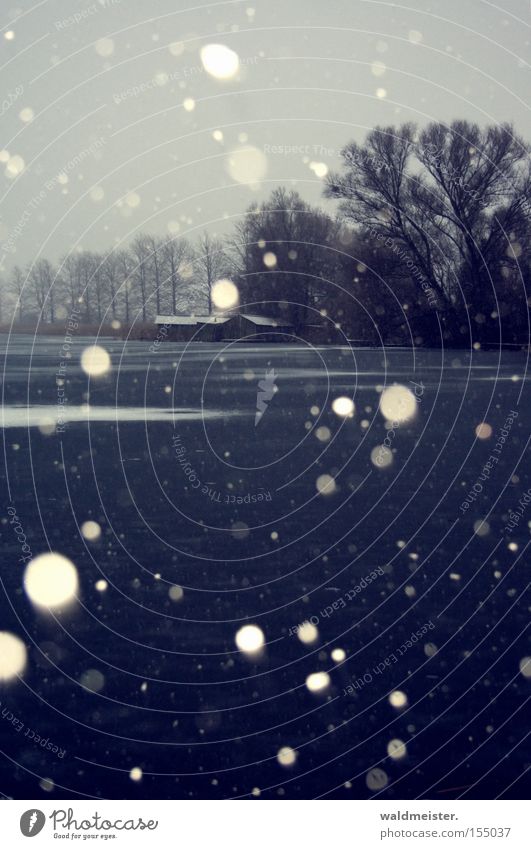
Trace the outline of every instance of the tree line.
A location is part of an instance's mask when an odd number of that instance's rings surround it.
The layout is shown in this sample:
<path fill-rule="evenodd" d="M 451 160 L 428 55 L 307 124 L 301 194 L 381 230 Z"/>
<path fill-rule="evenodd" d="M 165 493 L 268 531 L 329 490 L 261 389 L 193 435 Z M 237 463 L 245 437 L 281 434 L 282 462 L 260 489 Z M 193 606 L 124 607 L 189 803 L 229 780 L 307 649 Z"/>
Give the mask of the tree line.
<path fill-rule="evenodd" d="M 104 255 L 86 251 L 65 256 L 55 268 L 46 258 L 14 269 L 2 285 L 3 320 L 56 322 L 74 310 L 85 323 L 151 322 L 156 314 L 211 313 L 214 282 L 227 276 L 237 284 L 242 305 L 252 311 L 288 320 L 299 333 L 307 325 L 327 321 L 352 340 L 436 344 L 442 337 L 447 344 L 515 342 L 528 344 L 531 258 L 531 185 L 530 148 L 509 125 L 480 127 L 464 120 L 449 124 L 433 123 L 420 130 L 411 123 L 372 129 L 362 145 L 352 141 L 341 151 L 342 168 L 325 179 L 324 196 L 339 201 L 336 216 L 305 202 L 297 192 L 280 186 L 264 202 L 252 204 L 224 240 L 205 232 L 194 245 L 184 238 L 138 235 L 127 248 Z"/>

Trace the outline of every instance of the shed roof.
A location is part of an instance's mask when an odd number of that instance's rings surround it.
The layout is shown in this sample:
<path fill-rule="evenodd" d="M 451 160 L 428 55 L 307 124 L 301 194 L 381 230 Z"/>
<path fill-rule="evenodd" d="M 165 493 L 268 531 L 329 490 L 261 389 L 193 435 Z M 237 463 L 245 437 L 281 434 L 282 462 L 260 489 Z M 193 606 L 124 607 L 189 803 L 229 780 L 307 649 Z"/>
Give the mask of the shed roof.
<path fill-rule="evenodd" d="M 241 314 L 241 317 L 246 319 L 254 324 L 259 326 L 284 327 L 289 327 L 292 325 L 283 319 L 277 319 L 272 317 L 259 315 Z"/>
<path fill-rule="evenodd" d="M 239 317 L 236 315 L 195 315 L 157 315 L 155 321 L 156 325 L 196 326 L 206 324 L 223 324 L 231 319 Z M 267 316 L 240 313 L 240 317 L 245 319 L 257 326 L 272 327 L 291 327 L 291 324 L 283 319 L 277 319 Z"/>
<path fill-rule="evenodd" d="M 157 315 L 155 321 L 157 325 L 195 326 L 205 324 L 222 324 L 229 320 L 230 316 L 216 315 L 206 315 L 202 316 L 198 315 L 184 315 L 180 316 L 170 315 Z"/>

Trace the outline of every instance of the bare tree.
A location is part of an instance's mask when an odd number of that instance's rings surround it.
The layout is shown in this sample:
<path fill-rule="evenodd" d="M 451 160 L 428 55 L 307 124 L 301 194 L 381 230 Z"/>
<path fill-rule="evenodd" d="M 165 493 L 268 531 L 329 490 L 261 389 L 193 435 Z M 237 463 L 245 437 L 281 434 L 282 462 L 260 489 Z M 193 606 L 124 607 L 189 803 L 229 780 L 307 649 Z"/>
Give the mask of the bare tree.
<path fill-rule="evenodd" d="M 222 241 L 209 235 L 206 231 L 200 238 L 194 254 L 194 268 L 196 269 L 199 280 L 206 295 L 208 315 L 212 313 L 212 290 L 216 281 L 224 277 L 227 270 L 227 259 Z"/>
<path fill-rule="evenodd" d="M 122 294 L 123 298 L 123 317 L 128 325 L 131 318 L 131 300 L 132 284 L 134 268 L 134 261 L 130 252 L 126 250 L 120 250 L 116 256 L 118 267 L 119 290 Z"/>
<path fill-rule="evenodd" d="M 105 285 L 108 295 L 108 304 L 110 308 L 112 319 L 116 319 L 118 310 L 118 291 L 120 280 L 120 261 L 119 254 L 112 252 L 105 257 L 103 264 L 103 273 L 105 281 Z"/>
<path fill-rule="evenodd" d="M 165 256 L 162 241 L 156 237 L 152 236 L 148 236 L 147 241 L 151 254 L 151 268 L 153 280 L 152 287 L 155 293 L 156 312 L 159 316 L 161 313 L 161 302 L 163 293 L 164 273 L 164 260 Z"/>
<path fill-rule="evenodd" d="M 327 298 L 333 296 L 328 281 L 335 276 L 338 259 L 333 247 L 339 227 L 325 212 L 306 203 L 297 192 L 279 188 L 272 192 L 271 197 L 260 205 L 253 204 L 236 227 L 236 235 L 231 244 L 231 256 L 234 270 L 244 302 L 262 306 L 267 313 L 278 311 L 285 304 L 285 312 L 298 331 L 308 319 L 313 307 L 323 307 Z"/>
<path fill-rule="evenodd" d="M 0 325 L 4 322 L 6 314 L 6 293 L 7 289 L 5 281 L 3 278 L 0 278 Z"/>
<path fill-rule="evenodd" d="M 94 295 L 95 306 L 98 322 L 101 324 L 105 308 L 107 289 L 106 284 L 107 280 L 103 264 L 104 262 L 101 255 L 93 253 L 91 254 L 92 266 L 92 288 Z"/>
<path fill-rule="evenodd" d="M 40 259 L 30 267 L 28 277 L 29 287 L 34 299 L 40 317 L 40 321 L 45 322 L 49 321 L 53 323 L 55 320 L 55 295 L 53 287 L 54 283 L 54 270 L 50 262 L 46 259 Z"/>
<path fill-rule="evenodd" d="M 87 251 L 79 254 L 78 260 L 80 289 L 78 300 L 80 304 L 84 304 L 85 320 L 88 324 L 92 321 L 93 309 L 93 285 L 94 263 L 94 255 Z"/>
<path fill-rule="evenodd" d="M 465 121 L 457 121 L 449 125 L 431 124 L 418 135 L 414 125 L 378 128 L 369 133 L 363 146 L 352 141 L 342 152 L 345 170 L 328 178 L 326 195 L 341 200 L 340 210 L 345 219 L 355 224 L 366 239 L 376 240 L 383 250 L 391 251 L 401 260 L 405 273 L 417 288 L 437 305 L 448 328 L 456 328 L 463 312 L 471 312 L 473 319 L 483 321 L 493 302 L 494 279 L 499 275 L 500 261 L 506 252 L 510 233 L 523 232 L 529 228 L 530 171 L 527 148 L 509 126 L 480 128 Z"/>
<path fill-rule="evenodd" d="M 515 134 L 510 126 L 491 126 L 482 130 L 476 125 L 463 121 L 456 121 L 449 128 L 442 124 L 433 124 L 423 130 L 415 147 L 415 153 L 429 175 L 428 179 L 418 180 L 417 201 L 435 221 L 439 239 L 445 247 L 453 244 L 466 300 L 475 314 L 482 313 L 489 308 L 485 301 L 501 257 L 506 254 L 510 241 L 505 234 L 505 245 L 499 243 L 503 233 L 524 235 L 525 227 L 525 204 L 530 200 L 531 174 L 526 146 Z M 489 305 L 494 306 L 492 296 Z"/>
<path fill-rule="evenodd" d="M 80 256 L 70 254 L 61 260 L 61 274 L 63 291 L 71 313 L 76 312 L 79 308 L 82 295 L 81 274 L 81 265 Z"/>
<path fill-rule="evenodd" d="M 133 242 L 131 246 L 131 251 L 135 267 L 133 273 L 132 278 L 138 288 L 140 299 L 142 314 L 142 320 L 146 323 L 147 317 L 148 291 L 149 281 L 149 268 L 151 252 L 150 247 L 149 237 L 140 234 Z"/>
<path fill-rule="evenodd" d="M 18 321 L 22 323 L 28 303 L 28 288 L 26 278 L 21 268 L 17 265 L 12 270 L 7 287 L 7 289 L 15 301 L 14 307 L 17 314 L 18 312 Z"/>
<path fill-rule="evenodd" d="M 184 282 L 181 273 L 183 266 L 190 258 L 191 251 L 188 242 L 183 239 L 171 239 L 165 243 L 163 250 L 167 273 L 170 284 L 172 313 L 176 314 L 179 297 L 178 293 Z"/>

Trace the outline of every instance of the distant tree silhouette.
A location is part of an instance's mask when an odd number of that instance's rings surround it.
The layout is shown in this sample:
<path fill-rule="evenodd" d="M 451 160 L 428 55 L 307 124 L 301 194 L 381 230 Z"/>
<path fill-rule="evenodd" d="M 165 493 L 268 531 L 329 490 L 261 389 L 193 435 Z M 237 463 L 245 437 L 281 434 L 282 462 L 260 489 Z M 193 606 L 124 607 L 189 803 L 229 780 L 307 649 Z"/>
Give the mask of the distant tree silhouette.
<path fill-rule="evenodd" d="M 339 225 L 325 212 L 306 203 L 298 193 L 281 187 L 273 191 L 269 199 L 263 203 L 251 205 L 242 219 L 236 226 L 235 236 L 231 243 L 231 254 L 233 261 L 233 271 L 238 283 L 243 303 L 253 303 L 268 314 L 275 311 L 270 302 L 278 304 L 277 311 L 290 320 L 297 332 L 312 314 L 308 307 L 318 306 L 325 309 L 330 287 L 320 281 L 334 274 L 337 267 L 337 259 L 329 249 L 335 241 Z"/>
<path fill-rule="evenodd" d="M 170 239 L 165 244 L 163 248 L 163 256 L 170 285 L 171 299 L 170 309 L 172 314 L 176 314 L 179 308 L 183 306 L 183 302 L 186 303 L 186 280 L 183 276 L 184 267 L 189 268 L 192 257 L 192 252 L 189 243 L 183 239 Z"/>
<path fill-rule="evenodd" d="M 509 126 L 481 128 L 465 121 L 455 121 L 449 126 L 439 123 L 431 124 L 418 133 L 414 124 L 374 128 L 368 135 L 363 146 L 351 141 L 342 152 L 344 167 L 343 173 L 330 175 L 327 181 L 326 196 L 340 199 L 340 210 L 343 217 L 354 224 L 366 239 L 376 239 L 386 251 L 393 250 L 403 258 L 405 274 L 414 266 L 419 272 L 408 276 L 424 295 L 432 290 L 449 336 L 465 329 L 470 318 L 475 334 L 486 336 L 499 300 L 508 297 L 505 281 L 517 268 L 516 262 L 529 242 L 530 224 L 529 212 L 531 181 L 528 148 Z M 523 279 L 528 279 L 529 254 L 525 257 Z"/>
<path fill-rule="evenodd" d="M 211 236 L 205 231 L 200 238 L 192 257 L 194 276 L 197 277 L 206 296 L 207 306 L 207 314 L 212 314 L 212 292 L 214 284 L 227 274 L 227 259 L 223 242 L 219 239 Z"/>

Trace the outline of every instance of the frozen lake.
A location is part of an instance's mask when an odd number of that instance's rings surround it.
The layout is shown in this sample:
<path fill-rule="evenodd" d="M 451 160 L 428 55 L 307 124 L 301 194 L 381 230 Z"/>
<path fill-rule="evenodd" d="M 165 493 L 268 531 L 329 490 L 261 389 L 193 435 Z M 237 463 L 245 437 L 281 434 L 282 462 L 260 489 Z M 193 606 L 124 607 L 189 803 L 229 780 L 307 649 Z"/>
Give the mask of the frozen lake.
<path fill-rule="evenodd" d="M 259 346 L 100 341 L 113 365 L 102 377 L 87 377 L 79 361 L 90 340 L 74 340 L 66 358 L 62 339 L 1 337 L 4 366 L 2 427 L 6 484 L 3 515 L 2 610 L 0 629 L 22 636 L 29 651 L 24 679 L 0 687 L 3 785 L 19 798 L 49 797 L 51 780 L 56 798 L 232 798 L 262 794 L 261 798 L 459 798 L 526 797 L 523 774 L 529 761 L 524 715 L 531 670 L 520 662 L 529 655 L 528 543 L 531 526 L 527 357 L 522 353 Z M 51 549 L 71 559 L 79 575 L 79 598 L 66 609 L 53 615 L 34 609 L 23 590 L 22 532 L 33 557 Z M 249 622 L 262 629 L 266 646 L 253 655 L 236 647 L 235 634 Z M 87 521 L 100 526 L 98 538 L 80 530 Z M 140 782 L 129 777 L 134 767 L 143 770 Z"/>

